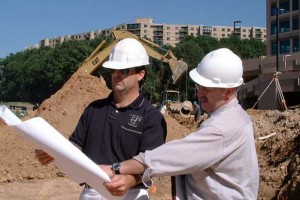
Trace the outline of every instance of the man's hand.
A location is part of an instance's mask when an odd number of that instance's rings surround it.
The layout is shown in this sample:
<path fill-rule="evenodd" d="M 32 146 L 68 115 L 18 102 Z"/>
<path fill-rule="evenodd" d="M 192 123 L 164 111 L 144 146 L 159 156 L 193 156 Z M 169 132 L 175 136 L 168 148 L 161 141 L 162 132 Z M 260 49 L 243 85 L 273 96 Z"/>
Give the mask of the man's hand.
<path fill-rule="evenodd" d="M 107 174 L 109 174 L 107 175 L 111 178 L 114 174 L 113 169 L 112 171 L 112 166 L 110 165 L 100 165 L 100 168 Z"/>
<path fill-rule="evenodd" d="M 35 153 L 36 157 L 41 164 L 43 165 L 47 165 L 50 164 L 53 160 L 54 162 L 54 158 L 52 157 L 48 154 L 42 150 L 36 149 L 35 148 Z"/>
<path fill-rule="evenodd" d="M 140 179 L 139 176 L 135 175 L 113 175 L 111 178 L 111 182 L 109 183 L 104 183 L 104 185 L 109 192 L 114 196 L 121 196 L 125 194 L 131 187 L 133 187 L 139 183 L 140 183 Z"/>

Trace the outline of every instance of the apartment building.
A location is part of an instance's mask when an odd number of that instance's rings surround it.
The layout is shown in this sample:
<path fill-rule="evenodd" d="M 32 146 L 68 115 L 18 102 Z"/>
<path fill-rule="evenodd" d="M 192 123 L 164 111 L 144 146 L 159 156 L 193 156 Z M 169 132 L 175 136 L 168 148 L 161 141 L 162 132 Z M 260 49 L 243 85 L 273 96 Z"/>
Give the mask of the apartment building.
<path fill-rule="evenodd" d="M 299 0 L 266 0 L 266 6 L 267 15 L 266 19 L 267 23 L 267 37 L 266 41 L 267 47 L 267 55 L 258 59 L 243 61 L 244 68 L 244 72 L 243 76 L 245 80 L 245 84 L 240 88 L 239 99 L 244 103 L 244 107 L 247 108 L 254 106 L 259 109 L 274 109 L 283 110 L 284 104 L 289 107 L 290 106 L 300 105 L 300 63 L 299 40 L 300 33 L 299 26 L 300 13 L 299 6 Z"/>
<path fill-rule="evenodd" d="M 151 41 L 161 46 L 164 45 L 169 45 L 174 46 L 184 39 L 184 37 L 188 35 L 193 36 L 205 35 L 219 39 L 223 38 L 227 38 L 234 34 L 238 37 L 245 39 L 256 38 L 263 41 L 266 41 L 267 32 L 265 27 L 255 27 L 233 26 L 217 26 L 195 25 L 185 24 L 181 25 L 177 24 L 154 23 L 154 20 L 151 18 L 136 18 L 134 23 L 125 23 L 106 29 L 87 32 L 71 35 L 63 36 L 52 38 L 46 38 L 40 41 L 39 45 L 30 46 L 26 49 L 37 48 L 41 46 L 47 46 L 54 47 L 55 45 L 63 43 L 64 41 L 79 40 L 88 39 L 92 39 L 102 34 L 110 35 L 113 30 L 126 30 L 140 37 L 149 39 Z"/>
<path fill-rule="evenodd" d="M 174 46 L 184 39 L 184 37 L 188 35 L 193 36 L 205 35 L 219 39 L 223 38 L 227 38 L 234 34 L 238 37 L 245 39 L 256 38 L 263 41 L 266 41 L 266 28 L 262 27 L 245 27 L 241 26 L 237 27 L 233 26 L 214 26 L 198 25 L 194 25 L 164 24 L 160 24 L 154 23 L 153 18 L 136 18 L 135 23 L 127 24 L 127 30 L 143 38 L 147 38 L 155 43 L 159 45 L 169 45 Z"/>
<path fill-rule="evenodd" d="M 88 39 L 93 39 L 101 35 L 102 34 L 101 30 L 97 30 L 95 31 L 85 32 L 83 33 L 71 35 L 56 37 L 58 38 L 52 38 L 50 39 L 46 38 L 40 41 L 40 46 L 48 46 L 53 47 L 58 44 L 61 44 L 66 41 L 78 40 L 76 41 Z"/>

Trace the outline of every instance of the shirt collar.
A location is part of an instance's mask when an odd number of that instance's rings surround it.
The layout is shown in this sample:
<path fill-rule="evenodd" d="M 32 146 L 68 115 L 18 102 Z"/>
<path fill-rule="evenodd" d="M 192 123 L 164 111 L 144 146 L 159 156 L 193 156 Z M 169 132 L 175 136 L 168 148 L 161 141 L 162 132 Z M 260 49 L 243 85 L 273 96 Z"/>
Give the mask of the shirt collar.
<path fill-rule="evenodd" d="M 144 99 L 143 95 L 139 94 L 139 95 L 132 103 L 125 107 L 122 108 L 127 108 L 136 109 L 140 108 L 143 104 L 145 100 L 145 97 Z M 115 103 L 113 97 L 113 92 L 111 92 L 108 97 L 108 99 L 110 103 L 113 107 L 115 107 Z"/>

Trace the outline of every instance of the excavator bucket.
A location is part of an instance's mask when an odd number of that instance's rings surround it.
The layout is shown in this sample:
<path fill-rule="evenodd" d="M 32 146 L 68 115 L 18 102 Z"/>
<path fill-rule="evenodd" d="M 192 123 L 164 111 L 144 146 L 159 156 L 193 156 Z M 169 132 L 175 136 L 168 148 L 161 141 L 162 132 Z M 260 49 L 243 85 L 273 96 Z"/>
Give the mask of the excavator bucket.
<path fill-rule="evenodd" d="M 172 76 L 173 84 L 176 84 L 182 77 L 187 71 L 188 69 L 188 65 L 182 60 L 170 60 L 169 64 L 173 75 Z"/>

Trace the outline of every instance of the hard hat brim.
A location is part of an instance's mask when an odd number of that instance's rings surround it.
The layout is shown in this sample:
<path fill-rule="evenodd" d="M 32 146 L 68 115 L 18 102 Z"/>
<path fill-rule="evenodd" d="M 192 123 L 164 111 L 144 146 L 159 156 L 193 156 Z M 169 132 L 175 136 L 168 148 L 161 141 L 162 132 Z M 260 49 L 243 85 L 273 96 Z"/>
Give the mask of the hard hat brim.
<path fill-rule="evenodd" d="M 105 68 L 112 69 L 124 69 L 138 67 L 142 66 L 149 65 L 149 62 L 138 62 L 134 63 L 132 62 L 129 64 L 124 63 L 124 62 L 111 61 L 107 61 L 103 63 L 103 67 Z"/>
<path fill-rule="evenodd" d="M 189 73 L 190 78 L 196 83 L 202 86 L 206 87 L 223 88 L 234 88 L 240 86 L 243 82 L 243 78 L 240 79 L 238 83 L 233 84 L 215 83 L 210 80 L 205 78 L 198 73 L 196 68 L 192 70 Z"/>

